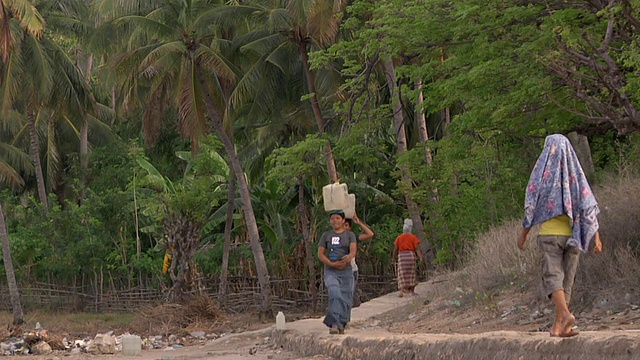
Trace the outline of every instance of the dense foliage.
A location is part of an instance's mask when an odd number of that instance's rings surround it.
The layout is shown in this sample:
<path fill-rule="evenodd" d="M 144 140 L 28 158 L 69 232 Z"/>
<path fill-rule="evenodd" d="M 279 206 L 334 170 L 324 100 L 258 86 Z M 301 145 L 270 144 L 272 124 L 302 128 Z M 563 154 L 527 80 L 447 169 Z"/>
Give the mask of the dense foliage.
<path fill-rule="evenodd" d="M 424 220 L 423 242 L 433 267 L 461 267 L 478 234 L 520 214 L 526 181 L 546 134 L 575 132 L 589 139 L 596 172 L 617 171 L 638 160 L 637 140 L 633 134 L 639 127 L 640 0 L 607 1 L 351 0 L 283 0 L 279 1 L 153 0 L 121 1 L 95 0 L 1 1 L 0 98 L 2 109 L 0 176 L 7 188 L 2 199 L 18 284 L 97 285 L 121 288 L 135 286 L 162 288 L 181 282 L 182 290 L 196 289 L 195 279 L 217 278 L 225 267 L 229 276 L 258 276 L 262 285 L 270 279 L 304 277 L 311 288 L 319 275 L 313 242 L 329 225 L 322 207 L 321 188 L 332 180 L 330 164 L 335 163 L 338 178 L 357 196 L 357 214 L 376 231 L 376 236 L 359 257 L 361 273 L 391 274 L 390 250 L 406 216 Z M 167 276 L 161 272 L 165 253 L 174 251 L 180 241 L 189 244 L 176 259 Z"/>

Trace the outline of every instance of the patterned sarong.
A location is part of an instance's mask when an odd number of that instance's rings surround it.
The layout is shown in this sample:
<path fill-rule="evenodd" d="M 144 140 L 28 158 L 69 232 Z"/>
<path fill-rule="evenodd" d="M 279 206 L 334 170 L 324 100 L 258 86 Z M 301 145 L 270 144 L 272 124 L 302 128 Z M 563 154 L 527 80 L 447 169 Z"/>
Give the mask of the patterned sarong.
<path fill-rule="evenodd" d="M 416 257 L 415 252 L 411 251 L 401 251 L 398 256 L 397 274 L 398 288 L 400 290 L 402 290 L 416 286 L 416 270 L 415 272 Z"/>

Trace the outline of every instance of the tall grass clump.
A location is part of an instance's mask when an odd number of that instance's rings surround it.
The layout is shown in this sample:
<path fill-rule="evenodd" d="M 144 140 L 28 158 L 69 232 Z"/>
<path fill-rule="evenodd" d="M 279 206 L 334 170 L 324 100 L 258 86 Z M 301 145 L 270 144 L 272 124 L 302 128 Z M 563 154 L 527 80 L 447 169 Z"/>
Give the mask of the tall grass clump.
<path fill-rule="evenodd" d="M 469 282 L 468 286 L 474 290 L 483 292 L 490 291 L 498 287 L 519 283 L 528 282 L 536 271 L 539 271 L 540 257 L 536 247 L 531 244 L 537 233 L 537 228 L 533 229 L 529 236 L 529 243 L 524 251 L 520 251 L 516 245 L 519 238 L 521 229 L 521 220 L 511 220 L 498 227 L 493 228 L 478 237 L 477 244 L 468 255 L 468 266 L 464 268 L 463 275 Z"/>
<path fill-rule="evenodd" d="M 611 306 L 616 303 L 633 302 L 637 304 L 640 299 L 640 176 L 625 176 L 605 180 L 602 186 L 597 187 L 594 191 L 598 200 L 601 212 L 599 216 L 600 232 L 604 250 L 601 254 L 595 256 L 591 253 L 587 256 L 582 256 L 575 288 L 577 297 L 584 302 L 591 302 L 595 300 L 606 300 Z"/>
<path fill-rule="evenodd" d="M 574 288 L 574 300 L 589 304 L 596 302 L 610 305 L 626 303 L 640 304 L 640 176 L 629 176 L 607 179 L 593 189 L 599 204 L 601 212 L 599 218 L 601 238 L 604 245 L 604 252 L 595 256 L 592 250 L 587 254 L 582 254 Z M 521 251 L 516 247 L 521 229 L 521 219 L 519 218 L 492 229 L 479 236 L 475 247 L 467 256 L 467 266 L 461 274 L 467 282 L 466 286 L 477 292 L 487 293 L 503 287 L 516 286 L 537 293 L 541 286 L 541 254 L 537 247 L 536 241 L 538 226 L 534 227 L 530 233 L 525 251 Z"/>

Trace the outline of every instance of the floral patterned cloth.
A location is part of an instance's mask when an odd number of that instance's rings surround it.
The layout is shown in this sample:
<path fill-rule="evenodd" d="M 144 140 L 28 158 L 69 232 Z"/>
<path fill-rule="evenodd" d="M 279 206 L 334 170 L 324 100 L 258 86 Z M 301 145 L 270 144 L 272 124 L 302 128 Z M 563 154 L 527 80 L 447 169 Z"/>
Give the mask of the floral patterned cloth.
<path fill-rule="evenodd" d="M 588 251 L 589 245 L 599 227 L 597 218 L 599 208 L 572 146 L 566 136 L 556 134 L 546 137 L 544 148 L 536 163 L 529 180 L 526 192 L 525 205 L 525 216 L 522 227 L 527 228 L 566 213 L 571 219 L 573 233 L 566 245 L 577 247 L 584 252 Z"/>

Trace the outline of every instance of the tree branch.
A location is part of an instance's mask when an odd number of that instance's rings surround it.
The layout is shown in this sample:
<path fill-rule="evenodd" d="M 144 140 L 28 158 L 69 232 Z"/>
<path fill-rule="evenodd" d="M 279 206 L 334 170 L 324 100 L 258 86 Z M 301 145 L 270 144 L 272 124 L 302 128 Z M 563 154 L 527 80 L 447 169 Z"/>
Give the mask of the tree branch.
<path fill-rule="evenodd" d="M 547 97 L 557 106 L 566 111 L 574 114 L 582 118 L 586 121 L 590 123 L 596 124 L 600 124 L 608 122 L 608 118 L 600 116 L 600 117 L 591 116 L 577 110 L 564 105 L 554 97 L 547 93 Z"/>

